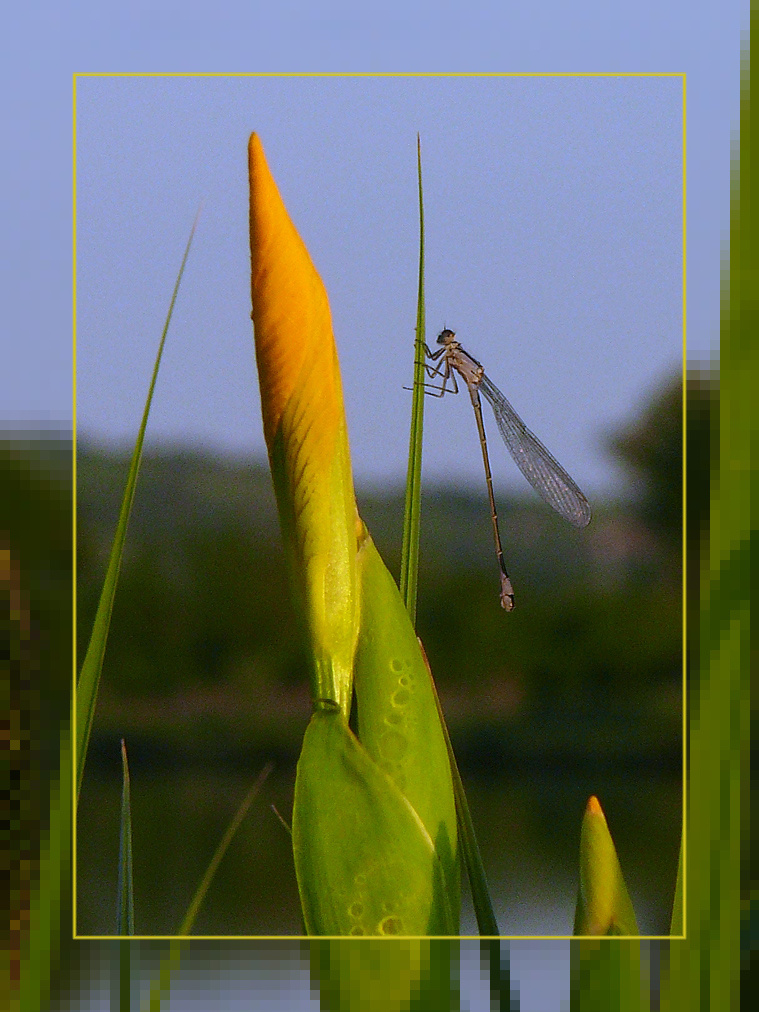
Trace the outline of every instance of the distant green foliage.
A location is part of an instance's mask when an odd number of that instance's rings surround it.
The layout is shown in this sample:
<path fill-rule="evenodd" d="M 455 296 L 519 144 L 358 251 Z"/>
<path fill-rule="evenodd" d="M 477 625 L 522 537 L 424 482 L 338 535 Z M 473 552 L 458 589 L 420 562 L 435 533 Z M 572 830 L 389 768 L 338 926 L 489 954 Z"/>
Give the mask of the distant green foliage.
<path fill-rule="evenodd" d="M 542 712 L 544 699 L 578 712 L 639 706 L 660 689 L 675 697 L 681 674 L 681 538 L 680 383 L 662 393 L 613 446 L 640 476 L 634 502 L 594 502 L 594 521 L 582 535 L 570 529 L 528 493 L 519 501 L 498 496 L 509 568 L 519 592 L 518 608 L 507 617 L 498 604 L 498 586 L 484 489 L 425 488 L 422 501 L 423 518 L 417 625 L 439 685 L 467 694 L 491 685 L 513 685 L 523 714 Z M 233 688 L 254 696 L 306 684 L 307 667 L 288 594 L 273 493 L 265 462 L 215 458 L 197 451 L 145 451 L 140 485 L 132 517 L 104 669 L 109 692 L 130 696 Z M 84 445 L 78 456 L 79 603 L 78 626 L 80 644 L 87 642 L 128 463 L 123 455 Z M 359 508 L 381 552 L 397 576 L 404 495 L 398 490 L 358 492 Z M 708 427 L 708 410 L 697 417 Z"/>

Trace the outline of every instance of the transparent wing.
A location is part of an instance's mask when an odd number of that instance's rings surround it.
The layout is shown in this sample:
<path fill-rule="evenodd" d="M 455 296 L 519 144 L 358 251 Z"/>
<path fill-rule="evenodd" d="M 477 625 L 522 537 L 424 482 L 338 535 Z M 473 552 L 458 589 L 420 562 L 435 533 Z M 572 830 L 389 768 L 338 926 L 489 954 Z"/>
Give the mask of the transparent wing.
<path fill-rule="evenodd" d="M 501 435 L 516 464 L 537 493 L 557 512 L 577 528 L 585 527 L 591 519 L 591 510 L 587 499 L 573 480 L 552 455 L 526 426 L 502 393 L 483 374 L 479 387 L 492 409 Z"/>

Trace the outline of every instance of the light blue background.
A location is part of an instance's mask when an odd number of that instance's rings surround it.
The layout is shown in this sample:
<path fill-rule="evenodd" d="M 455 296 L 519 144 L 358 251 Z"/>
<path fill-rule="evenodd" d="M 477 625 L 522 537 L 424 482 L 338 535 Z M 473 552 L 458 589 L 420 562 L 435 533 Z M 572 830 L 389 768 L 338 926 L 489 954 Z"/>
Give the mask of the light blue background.
<path fill-rule="evenodd" d="M 596 490 L 614 478 L 603 444 L 605 434 L 624 423 L 663 379 L 675 374 L 682 356 L 682 82 L 680 78 L 516 77 L 224 77 L 220 78 L 83 78 L 77 84 L 78 407 L 80 432 L 127 440 L 133 438 L 173 278 L 196 206 L 204 200 L 200 226 L 166 353 L 150 423 L 151 438 L 237 451 L 263 450 L 250 320 L 247 221 L 246 140 L 251 127 L 260 133 L 274 177 L 328 289 L 341 361 L 354 466 L 359 479 L 400 478 L 405 474 L 413 351 L 417 258 L 416 130 L 422 135 L 425 199 L 428 341 L 448 324 L 578 481 Z M 429 402 L 426 448 L 427 476 L 481 481 L 478 445 L 467 397 L 451 403 Z"/>

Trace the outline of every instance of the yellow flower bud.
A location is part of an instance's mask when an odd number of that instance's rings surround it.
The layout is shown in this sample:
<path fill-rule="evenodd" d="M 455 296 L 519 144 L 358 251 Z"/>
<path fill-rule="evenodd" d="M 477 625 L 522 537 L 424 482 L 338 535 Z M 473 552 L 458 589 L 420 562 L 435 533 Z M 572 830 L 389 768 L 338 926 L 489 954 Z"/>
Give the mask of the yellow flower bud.
<path fill-rule="evenodd" d="M 250 222 L 252 310 L 264 429 L 287 556 L 300 613 L 306 626 L 314 663 L 313 699 L 334 701 L 347 714 L 350 703 L 352 667 L 358 628 L 359 607 L 356 571 L 356 512 L 340 374 L 326 290 L 288 214 L 265 159 L 260 139 L 254 133 L 249 140 Z"/>

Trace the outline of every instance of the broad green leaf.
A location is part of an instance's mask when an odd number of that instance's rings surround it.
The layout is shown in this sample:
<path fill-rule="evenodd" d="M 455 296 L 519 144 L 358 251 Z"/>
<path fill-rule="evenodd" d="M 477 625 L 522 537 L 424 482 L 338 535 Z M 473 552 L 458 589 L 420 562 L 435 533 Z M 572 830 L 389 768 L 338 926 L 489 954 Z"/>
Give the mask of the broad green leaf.
<path fill-rule="evenodd" d="M 293 815 L 293 852 L 306 930 L 311 935 L 456 935 L 458 928 L 447 894 L 444 871 L 432 840 L 416 812 L 388 775 L 379 768 L 351 731 L 339 708 L 315 710 L 306 732 L 297 771 Z"/>
<path fill-rule="evenodd" d="M 458 978 L 459 944 L 457 940 L 428 939 L 398 940 L 386 939 L 373 943 L 356 939 L 319 940 L 305 942 L 301 948 L 310 958 L 312 989 L 318 989 L 322 1008 L 335 1012 L 367 1012 L 375 1009 L 382 1012 L 456 1012 L 460 1008 Z"/>
<path fill-rule="evenodd" d="M 354 675 L 358 716 L 358 737 L 366 751 L 405 796 L 421 820 L 434 843 L 442 865 L 452 911 L 458 920 L 460 882 L 456 837 L 456 815 L 450 764 L 429 670 L 397 586 L 378 553 L 370 536 L 366 533 L 360 546 L 358 563 L 361 582 L 362 612 Z"/>

